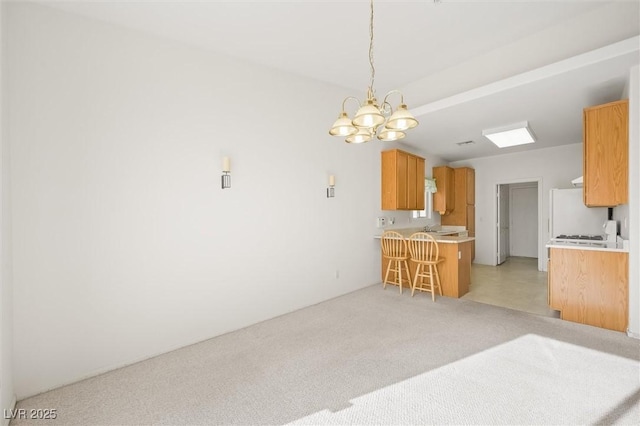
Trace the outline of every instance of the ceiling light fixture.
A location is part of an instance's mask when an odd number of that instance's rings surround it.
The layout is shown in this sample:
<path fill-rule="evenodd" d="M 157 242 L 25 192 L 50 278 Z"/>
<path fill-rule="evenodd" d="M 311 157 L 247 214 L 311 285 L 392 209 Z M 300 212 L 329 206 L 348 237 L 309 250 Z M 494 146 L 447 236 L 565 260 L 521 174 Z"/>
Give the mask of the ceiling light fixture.
<path fill-rule="evenodd" d="M 418 122 L 408 110 L 402 93 L 397 90 L 393 90 L 387 93 L 383 99 L 381 106 L 377 102 L 375 95 L 374 84 L 375 72 L 373 52 L 374 28 L 374 17 L 373 0 L 370 0 L 370 27 L 369 61 L 371 73 L 370 84 L 367 91 L 367 101 L 361 104 L 357 98 L 350 96 L 343 100 L 341 112 L 329 132 L 332 136 L 345 137 L 345 143 L 362 143 L 370 141 L 374 136 L 383 141 L 394 141 L 406 137 L 405 131 L 417 126 Z M 359 107 L 353 119 L 350 119 L 345 110 L 345 104 L 349 99 L 357 101 Z M 393 94 L 400 94 L 400 103 L 394 111 L 387 99 Z"/>
<path fill-rule="evenodd" d="M 500 148 L 510 147 L 525 144 L 534 143 L 536 139 L 534 134 L 528 126 L 528 121 L 518 123 L 507 126 L 482 131 L 482 135 L 488 139 Z"/>

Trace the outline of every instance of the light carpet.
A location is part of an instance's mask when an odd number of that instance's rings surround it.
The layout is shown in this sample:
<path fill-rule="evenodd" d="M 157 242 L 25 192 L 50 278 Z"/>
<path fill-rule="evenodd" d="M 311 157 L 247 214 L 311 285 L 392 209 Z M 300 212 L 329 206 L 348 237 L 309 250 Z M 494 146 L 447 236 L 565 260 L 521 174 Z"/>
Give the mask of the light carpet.
<path fill-rule="evenodd" d="M 464 300 L 439 297 L 433 304 L 429 294 L 399 295 L 396 288 L 383 289 L 377 285 L 120 369 L 20 401 L 16 408 L 29 409 L 47 408 L 58 410 L 56 421 L 14 420 L 11 424 L 17 426 L 28 424 L 46 425 L 197 424 L 284 424 L 297 422 L 307 424 L 533 424 L 638 423 L 638 405 L 640 342 L 621 333 Z"/>
<path fill-rule="evenodd" d="M 638 362 L 534 335 L 527 335 L 469 357 L 352 400 L 352 406 L 335 413 L 325 410 L 291 423 L 308 425 L 343 424 L 507 424 L 608 424 L 615 423 L 638 424 L 640 420 L 640 405 L 638 401 Z"/>

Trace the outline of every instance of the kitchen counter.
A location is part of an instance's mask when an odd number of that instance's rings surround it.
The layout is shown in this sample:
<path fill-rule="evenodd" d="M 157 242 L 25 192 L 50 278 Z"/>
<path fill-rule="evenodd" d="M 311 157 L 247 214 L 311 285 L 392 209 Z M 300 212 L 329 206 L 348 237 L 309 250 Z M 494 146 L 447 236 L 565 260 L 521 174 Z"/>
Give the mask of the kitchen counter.
<path fill-rule="evenodd" d="M 443 230 L 445 231 L 426 232 L 433 237 L 439 243 L 449 244 L 462 243 L 475 240 L 475 237 L 462 236 L 454 235 L 467 232 L 464 230 Z M 392 231 L 397 232 L 403 236 L 403 238 L 407 239 L 414 233 L 418 232 L 422 232 L 423 228 L 403 228 L 399 229 L 388 229 L 388 231 Z M 376 239 L 380 239 L 382 235 L 375 235 L 374 238 Z"/>
<path fill-rule="evenodd" d="M 628 253 L 629 251 L 628 244 L 626 248 L 622 242 L 610 242 L 583 240 L 578 240 L 574 241 L 548 241 L 545 248 L 555 248 L 566 249 L 585 250 L 606 251 L 613 252 L 624 252 Z"/>
<path fill-rule="evenodd" d="M 429 232 L 439 244 L 439 256 L 445 259 L 438 266 L 441 283 L 443 296 L 458 298 L 469 292 L 472 249 L 472 243 L 475 239 L 474 237 L 462 236 L 444 235 L 438 232 Z M 423 228 L 406 228 L 402 229 L 388 229 L 400 233 L 404 239 L 408 239 L 410 235 L 416 232 L 421 232 Z M 384 280 L 388 260 L 383 257 L 381 263 L 382 267 L 381 274 L 382 280 Z M 416 264 L 409 259 L 409 266 L 411 277 L 415 277 Z M 462 226 L 463 229 L 457 230 L 443 230 L 448 233 L 452 232 L 456 234 L 461 233 L 467 233 Z M 382 235 L 375 235 L 374 239 L 380 239 Z"/>

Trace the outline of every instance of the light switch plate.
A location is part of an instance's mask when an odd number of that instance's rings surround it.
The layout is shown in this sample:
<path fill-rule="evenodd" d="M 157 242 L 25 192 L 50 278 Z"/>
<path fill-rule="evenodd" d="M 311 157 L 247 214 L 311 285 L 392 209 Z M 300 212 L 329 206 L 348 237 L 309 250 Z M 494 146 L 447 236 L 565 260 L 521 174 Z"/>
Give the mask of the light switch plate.
<path fill-rule="evenodd" d="M 386 218 L 384 217 L 378 217 L 377 220 L 377 226 L 378 228 L 382 228 L 382 227 L 386 226 Z"/>

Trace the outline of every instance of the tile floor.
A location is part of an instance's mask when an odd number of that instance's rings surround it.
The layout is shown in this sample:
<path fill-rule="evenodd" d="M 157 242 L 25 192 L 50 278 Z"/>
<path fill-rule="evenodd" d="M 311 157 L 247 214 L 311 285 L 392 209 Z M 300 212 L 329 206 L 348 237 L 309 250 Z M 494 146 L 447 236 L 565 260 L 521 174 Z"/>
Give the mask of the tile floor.
<path fill-rule="evenodd" d="M 461 298 L 550 317 L 559 317 L 559 312 L 549 308 L 547 304 L 547 273 L 537 270 L 537 258 L 515 257 L 509 257 L 506 262 L 498 266 L 479 265 L 473 264 L 471 270 L 471 282 L 470 291 Z"/>

